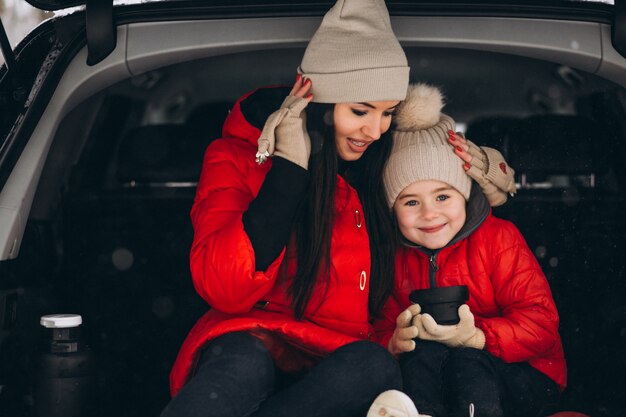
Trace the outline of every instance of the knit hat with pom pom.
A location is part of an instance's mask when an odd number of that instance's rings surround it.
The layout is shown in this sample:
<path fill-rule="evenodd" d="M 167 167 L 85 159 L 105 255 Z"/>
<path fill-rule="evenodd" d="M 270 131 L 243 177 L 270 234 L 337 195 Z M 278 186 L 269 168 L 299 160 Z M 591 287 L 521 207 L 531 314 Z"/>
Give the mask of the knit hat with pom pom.
<path fill-rule="evenodd" d="M 455 131 L 455 124 L 454 119 L 440 112 L 443 106 L 443 97 L 439 90 L 435 87 L 424 84 L 409 85 L 406 99 L 398 107 L 395 118 L 396 128 L 393 134 L 393 144 L 390 156 L 384 169 L 383 178 L 388 205 L 392 207 L 401 191 L 412 183 L 422 180 L 436 180 L 449 184 L 459 191 L 467 201 L 470 196 L 471 180 L 463 168 L 463 161 L 453 153 L 452 147 L 447 142 L 448 130 Z"/>

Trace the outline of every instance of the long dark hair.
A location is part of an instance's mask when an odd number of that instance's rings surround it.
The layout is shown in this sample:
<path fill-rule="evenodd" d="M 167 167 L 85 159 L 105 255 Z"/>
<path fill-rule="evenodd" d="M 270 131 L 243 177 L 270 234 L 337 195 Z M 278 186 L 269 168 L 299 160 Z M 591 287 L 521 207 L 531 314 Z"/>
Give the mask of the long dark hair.
<path fill-rule="evenodd" d="M 335 145 L 333 115 L 334 105 L 312 103 L 307 106 L 307 127 L 312 143 L 312 154 L 309 163 L 311 181 L 295 224 L 297 248 L 297 273 L 289 289 L 296 318 L 301 320 L 319 276 L 329 278 L 331 240 L 334 221 L 335 192 L 339 167 L 338 156 Z M 394 273 L 394 258 L 395 248 L 393 236 L 394 231 L 390 211 L 385 202 L 382 178 L 382 171 L 387 160 L 391 149 L 391 135 L 387 131 L 380 139 L 372 144 L 359 161 L 352 163 L 344 176 L 356 189 L 364 209 L 370 244 L 371 261 L 369 299 L 370 314 L 374 316 L 379 312 L 391 291 Z"/>

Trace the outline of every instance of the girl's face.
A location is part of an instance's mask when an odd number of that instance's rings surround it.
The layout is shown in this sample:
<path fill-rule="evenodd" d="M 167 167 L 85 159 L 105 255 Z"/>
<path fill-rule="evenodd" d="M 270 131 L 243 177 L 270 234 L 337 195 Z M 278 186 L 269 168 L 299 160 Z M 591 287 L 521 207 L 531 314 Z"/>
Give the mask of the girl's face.
<path fill-rule="evenodd" d="M 461 193 L 451 186 L 443 182 L 434 180 L 424 180 L 413 183 L 402 190 L 395 202 L 393 207 L 402 235 L 412 242 L 432 250 L 441 248 L 448 244 L 464 225 L 466 219 L 465 200 Z"/>
<path fill-rule="evenodd" d="M 376 101 L 372 102 L 352 103 L 339 103 L 334 106 L 334 116 L 335 142 L 338 154 L 341 159 L 345 161 L 354 161 L 359 159 L 373 142 L 377 140 L 389 129 L 393 113 L 400 101 Z"/>

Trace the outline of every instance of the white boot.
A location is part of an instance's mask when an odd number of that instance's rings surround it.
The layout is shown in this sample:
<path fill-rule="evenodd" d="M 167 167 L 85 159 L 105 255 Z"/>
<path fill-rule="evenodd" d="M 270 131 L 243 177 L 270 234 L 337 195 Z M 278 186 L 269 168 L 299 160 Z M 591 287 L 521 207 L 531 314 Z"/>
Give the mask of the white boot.
<path fill-rule="evenodd" d="M 400 391 L 396 390 L 389 390 L 380 394 L 374 401 L 368 411 L 367 417 L 420 417 L 420 416 L 412 400 L 407 395 Z"/>

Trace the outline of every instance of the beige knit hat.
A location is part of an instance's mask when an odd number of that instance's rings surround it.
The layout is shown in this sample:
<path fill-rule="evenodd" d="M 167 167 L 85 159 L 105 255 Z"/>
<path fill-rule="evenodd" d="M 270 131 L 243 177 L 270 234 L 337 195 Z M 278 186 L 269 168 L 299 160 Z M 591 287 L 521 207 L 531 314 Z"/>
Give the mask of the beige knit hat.
<path fill-rule="evenodd" d="M 406 57 L 392 29 L 389 15 L 383 0 L 338 0 L 334 6 L 327 12 L 320 26 L 309 43 L 297 72 L 312 81 L 313 102 L 324 103 L 332 103 L 400 100 L 405 99 L 409 78 L 409 69 Z"/>
<path fill-rule="evenodd" d="M 455 155 L 447 141 L 448 135 L 448 130 L 455 130 L 455 123 L 452 118 L 442 113 L 443 101 L 442 95 L 437 88 L 424 84 L 418 84 L 409 86 L 406 100 L 399 105 L 395 119 L 397 126 L 393 134 L 393 143 L 391 153 L 384 170 L 383 179 L 388 205 L 392 207 L 399 193 L 410 184 L 422 180 L 438 180 L 451 185 L 459 191 L 467 201 L 470 194 L 471 180 L 463 168 L 463 161 Z"/>

